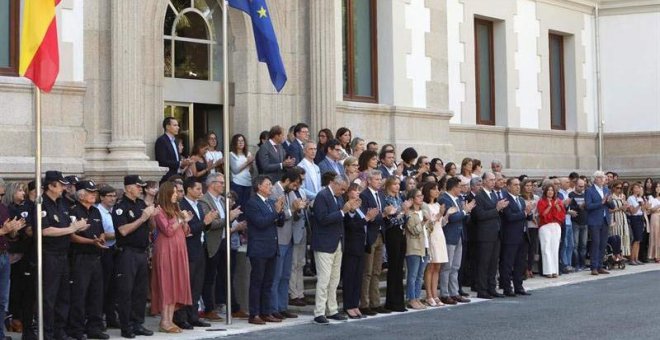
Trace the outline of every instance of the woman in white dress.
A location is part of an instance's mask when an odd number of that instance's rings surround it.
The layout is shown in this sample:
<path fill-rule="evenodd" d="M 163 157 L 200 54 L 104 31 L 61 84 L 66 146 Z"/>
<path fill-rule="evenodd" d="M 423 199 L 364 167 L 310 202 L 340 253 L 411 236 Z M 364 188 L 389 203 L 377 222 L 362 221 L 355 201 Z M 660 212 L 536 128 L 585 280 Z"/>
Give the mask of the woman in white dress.
<path fill-rule="evenodd" d="M 444 305 L 438 296 L 438 287 L 439 275 L 442 263 L 448 263 L 448 257 L 445 238 L 442 226 L 447 223 L 444 217 L 445 207 L 437 202 L 440 195 L 440 191 L 436 182 L 428 182 L 423 185 L 422 191 L 425 203 L 422 207 L 426 220 L 429 221 L 428 228 L 430 233 L 429 238 L 429 262 L 424 279 L 426 291 L 426 303 L 432 307 Z"/>
<path fill-rule="evenodd" d="M 648 229 L 649 235 L 648 257 L 649 261 L 653 259 L 656 263 L 660 262 L 660 183 L 654 183 L 653 196 L 648 196 L 648 199 L 651 206 L 650 211 L 650 224 Z"/>
<path fill-rule="evenodd" d="M 206 159 L 208 163 L 214 164 L 214 166 L 209 173 L 222 172 L 223 163 L 223 155 L 221 151 L 217 150 L 218 145 L 217 136 L 215 132 L 209 131 L 206 136 L 209 147 L 205 155 L 205 159 Z"/>

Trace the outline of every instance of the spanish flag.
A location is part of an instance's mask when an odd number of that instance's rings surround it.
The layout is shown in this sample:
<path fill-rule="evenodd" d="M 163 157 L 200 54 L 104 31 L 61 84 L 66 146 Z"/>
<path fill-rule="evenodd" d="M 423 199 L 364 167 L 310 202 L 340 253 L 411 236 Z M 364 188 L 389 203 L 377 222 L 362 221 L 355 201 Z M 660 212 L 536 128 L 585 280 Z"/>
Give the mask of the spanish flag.
<path fill-rule="evenodd" d="M 58 41 L 56 21 L 56 13 L 55 9 L 61 0 L 25 0 L 22 21 L 19 71 L 20 75 L 31 79 L 36 86 L 45 92 L 50 92 L 54 84 L 59 72 L 59 62 Z"/>

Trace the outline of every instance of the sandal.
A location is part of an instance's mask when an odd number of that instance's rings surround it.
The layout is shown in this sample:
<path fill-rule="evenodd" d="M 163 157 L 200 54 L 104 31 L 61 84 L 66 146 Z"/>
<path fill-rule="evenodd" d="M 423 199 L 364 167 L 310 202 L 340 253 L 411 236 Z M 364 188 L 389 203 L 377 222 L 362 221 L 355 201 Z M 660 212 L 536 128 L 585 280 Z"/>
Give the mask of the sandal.
<path fill-rule="evenodd" d="M 169 334 L 177 333 L 181 333 L 182 331 L 182 329 L 175 325 L 168 328 L 165 328 L 161 326 L 159 326 L 159 332 L 166 333 L 171 333 Z"/>
<path fill-rule="evenodd" d="M 437 307 L 438 305 L 434 299 L 432 298 L 427 298 L 426 301 L 427 304 L 432 307 Z"/>

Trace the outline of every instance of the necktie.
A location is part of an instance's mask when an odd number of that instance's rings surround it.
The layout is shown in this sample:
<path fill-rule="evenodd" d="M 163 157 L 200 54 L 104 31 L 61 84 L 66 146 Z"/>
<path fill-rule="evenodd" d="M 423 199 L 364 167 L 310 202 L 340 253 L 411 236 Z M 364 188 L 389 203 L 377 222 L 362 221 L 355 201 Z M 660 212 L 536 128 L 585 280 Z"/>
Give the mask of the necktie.
<path fill-rule="evenodd" d="M 518 205 L 518 206 L 522 212 L 523 208 L 519 198 L 516 198 L 515 202 L 516 201 Z"/>
<path fill-rule="evenodd" d="M 274 211 L 271 205 L 271 201 L 268 199 L 267 198 L 264 202 L 266 205 L 269 211 L 272 212 Z"/>
<path fill-rule="evenodd" d="M 491 198 L 493 202 L 497 202 L 497 198 L 494 192 L 491 192 L 490 194 L 490 198 Z"/>
<path fill-rule="evenodd" d="M 502 199 L 501 192 L 502 191 L 498 191 L 496 192 L 497 196 L 497 199 L 500 200 Z"/>
<path fill-rule="evenodd" d="M 381 213 L 382 211 L 381 203 L 379 198 L 378 193 L 374 193 L 374 196 L 377 206 L 378 209 Z"/>

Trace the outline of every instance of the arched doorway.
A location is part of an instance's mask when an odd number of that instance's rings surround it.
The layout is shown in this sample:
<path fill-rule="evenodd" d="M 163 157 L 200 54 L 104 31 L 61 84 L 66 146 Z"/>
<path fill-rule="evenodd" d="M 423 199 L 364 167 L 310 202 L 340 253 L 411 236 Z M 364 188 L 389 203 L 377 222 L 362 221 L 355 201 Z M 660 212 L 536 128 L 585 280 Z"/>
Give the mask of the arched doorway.
<path fill-rule="evenodd" d="M 189 152 L 195 140 L 204 137 L 208 131 L 214 131 L 218 136 L 218 140 L 222 141 L 222 107 L 223 103 L 222 88 L 223 71 L 222 66 L 222 8 L 217 0 L 168 0 L 163 27 L 163 66 L 163 116 L 175 116 L 180 123 L 181 128 L 180 133 L 184 143 L 185 152 Z"/>

